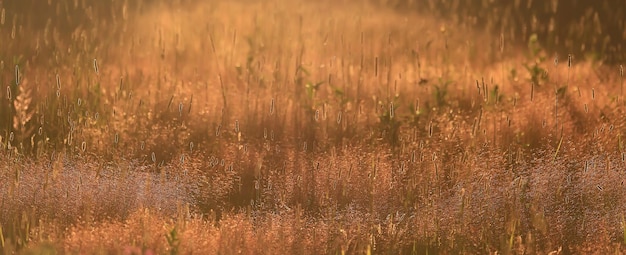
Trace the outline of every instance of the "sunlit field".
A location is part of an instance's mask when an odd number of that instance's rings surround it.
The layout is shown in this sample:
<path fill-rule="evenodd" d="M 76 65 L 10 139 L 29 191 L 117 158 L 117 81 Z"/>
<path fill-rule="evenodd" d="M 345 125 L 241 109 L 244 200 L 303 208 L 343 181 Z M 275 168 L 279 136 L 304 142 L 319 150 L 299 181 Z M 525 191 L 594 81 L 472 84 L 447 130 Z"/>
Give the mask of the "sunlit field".
<path fill-rule="evenodd" d="M 569 51 L 579 37 L 561 38 L 564 48 L 547 43 L 542 32 L 493 31 L 491 23 L 472 24 L 431 11 L 421 11 L 408 1 L 307 1 L 303 0 L 165 1 L 32 1 L 21 6 L 10 0 L 0 2 L 0 254 L 581 254 L 622 254 L 626 252 L 626 109 L 621 49 L 610 46 L 613 41 L 581 32 L 591 44 Z M 597 23 L 580 23 L 580 32 Z"/>

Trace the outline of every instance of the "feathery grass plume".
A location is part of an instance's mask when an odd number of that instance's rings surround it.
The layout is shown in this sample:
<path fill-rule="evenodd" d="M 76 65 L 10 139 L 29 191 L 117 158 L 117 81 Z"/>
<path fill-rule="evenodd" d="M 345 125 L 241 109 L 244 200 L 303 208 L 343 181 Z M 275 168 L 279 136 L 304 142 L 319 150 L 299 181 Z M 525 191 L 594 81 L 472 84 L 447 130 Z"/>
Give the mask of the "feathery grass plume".
<path fill-rule="evenodd" d="M 17 132 L 19 139 L 19 143 L 21 143 L 28 139 L 33 135 L 36 127 L 28 124 L 31 120 L 34 114 L 34 110 L 32 106 L 32 94 L 31 89 L 27 80 L 23 80 L 25 81 L 17 87 L 18 92 L 16 98 L 12 101 L 14 110 L 13 121 L 13 129 Z"/>

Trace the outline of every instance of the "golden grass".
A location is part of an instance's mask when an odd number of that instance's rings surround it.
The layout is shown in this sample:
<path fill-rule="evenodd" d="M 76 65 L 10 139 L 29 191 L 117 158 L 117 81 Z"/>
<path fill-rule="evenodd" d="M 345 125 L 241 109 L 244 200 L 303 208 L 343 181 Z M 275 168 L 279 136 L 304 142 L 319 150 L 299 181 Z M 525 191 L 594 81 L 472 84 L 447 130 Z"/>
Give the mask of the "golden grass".
<path fill-rule="evenodd" d="M 84 14 L 94 19 L 79 26 L 68 20 L 71 32 L 53 26 L 43 31 L 26 18 L 0 24 L 2 89 L 0 132 L 0 242 L 3 254 L 17 253 L 106 254 L 302 254 L 547 253 L 623 253 L 626 242 L 625 230 L 624 98 L 621 94 L 622 78 L 617 67 L 575 58 L 571 66 L 562 54 L 557 66 L 545 48 L 531 54 L 525 44 L 428 15 L 402 12 L 369 3 L 353 1 L 279 1 L 145 2 L 114 1 L 109 10 L 70 6 L 54 15 Z M 533 73 L 524 68 L 535 66 L 546 74 L 531 85 Z M 16 81 L 15 64 L 20 70 Z"/>

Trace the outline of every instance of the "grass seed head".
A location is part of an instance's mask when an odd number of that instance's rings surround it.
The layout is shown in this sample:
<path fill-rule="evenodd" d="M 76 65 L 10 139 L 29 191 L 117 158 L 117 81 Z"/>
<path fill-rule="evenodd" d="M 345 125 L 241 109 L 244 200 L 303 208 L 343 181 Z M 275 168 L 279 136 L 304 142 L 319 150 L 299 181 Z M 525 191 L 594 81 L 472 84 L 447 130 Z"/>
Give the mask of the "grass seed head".
<path fill-rule="evenodd" d="M 93 67 L 96 74 L 99 74 L 99 69 L 97 61 L 98 60 L 94 58 L 93 63 Z"/>
<path fill-rule="evenodd" d="M 568 68 L 571 68 L 572 62 L 572 56 L 573 58 L 572 54 L 568 54 Z"/>
<path fill-rule="evenodd" d="M 15 65 L 15 81 L 16 85 L 20 85 L 20 80 L 21 76 L 20 72 L 19 65 Z"/>
<path fill-rule="evenodd" d="M 559 59 L 558 60 L 558 55 L 555 55 L 554 62 L 554 66 L 556 67 L 558 65 Z"/>

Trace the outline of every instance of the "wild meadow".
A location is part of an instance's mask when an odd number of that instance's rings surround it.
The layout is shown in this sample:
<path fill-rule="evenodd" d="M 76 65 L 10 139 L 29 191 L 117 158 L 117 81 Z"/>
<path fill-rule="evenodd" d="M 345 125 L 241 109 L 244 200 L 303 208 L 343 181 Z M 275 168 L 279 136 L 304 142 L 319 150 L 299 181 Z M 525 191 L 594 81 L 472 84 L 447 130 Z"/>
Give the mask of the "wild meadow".
<path fill-rule="evenodd" d="M 562 48 L 545 40 L 547 30 L 495 31 L 488 16 L 475 24 L 413 7 L 413 1 L 247 0 L 226 1 L 88 0 L 30 1 L 0 1 L 0 254 L 573 254 L 623 254 L 626 250 L 626 108 L 622 59 L 601 32 L 593 34 L 599 23 L 572 24 L 579 37 L 561 38 Z M 579 39 L 592 44 L 571 50 Z M 419 8 L 436 8 L 433 0 Z"/>

